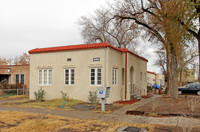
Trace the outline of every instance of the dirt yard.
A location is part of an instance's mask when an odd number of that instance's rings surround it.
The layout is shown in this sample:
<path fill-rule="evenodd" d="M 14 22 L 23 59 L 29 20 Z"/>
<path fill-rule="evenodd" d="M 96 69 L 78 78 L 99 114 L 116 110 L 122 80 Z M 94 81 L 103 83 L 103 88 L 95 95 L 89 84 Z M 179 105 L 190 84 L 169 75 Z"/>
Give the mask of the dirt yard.
<path fill-rule="evenodd" d="M 172 99 L 167 97 L 166 95 L 162 95 L 162 96 L 151 102 L 146 105 L 140 107 L 134 110 L 137 111 L 145 111 L 143 112 L 148 113 L 151 115 L 156 114 L 160 114 L 158 113 L 168 116 L 166 115 L 170 114 L 174 116 L 187 116 L 193 117 L 200 118 L 200 96 L 194 95 L 179 95 L 179 99 L 175 100 Z"/>

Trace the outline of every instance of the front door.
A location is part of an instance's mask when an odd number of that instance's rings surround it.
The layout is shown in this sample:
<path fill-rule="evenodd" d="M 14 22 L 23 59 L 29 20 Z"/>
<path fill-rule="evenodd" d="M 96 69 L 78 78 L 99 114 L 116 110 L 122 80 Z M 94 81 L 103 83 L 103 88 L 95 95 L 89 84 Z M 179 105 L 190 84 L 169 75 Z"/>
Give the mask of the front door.
<path fill-rule="evenodd" d="M 0 74 L 0 84 L 8 84 L 9 82 L 9 75 Z"/>

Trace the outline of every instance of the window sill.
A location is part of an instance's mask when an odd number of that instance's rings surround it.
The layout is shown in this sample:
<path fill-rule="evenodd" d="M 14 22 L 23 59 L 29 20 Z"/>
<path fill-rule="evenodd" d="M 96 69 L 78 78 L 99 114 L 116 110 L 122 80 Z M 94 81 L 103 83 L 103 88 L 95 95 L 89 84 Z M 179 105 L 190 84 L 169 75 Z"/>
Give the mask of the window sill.
<path fill-rule="evenodd" d="M 103 86 L 101 85 L 89 85 L 92 87 L 99 86 Z"/>
<path fill-rule="evenodd" d="M 48 85 L 44 85 L 42 84 L 40 85 L 39 83 L 39 86 L 52 86 L 52 84 Z"/>

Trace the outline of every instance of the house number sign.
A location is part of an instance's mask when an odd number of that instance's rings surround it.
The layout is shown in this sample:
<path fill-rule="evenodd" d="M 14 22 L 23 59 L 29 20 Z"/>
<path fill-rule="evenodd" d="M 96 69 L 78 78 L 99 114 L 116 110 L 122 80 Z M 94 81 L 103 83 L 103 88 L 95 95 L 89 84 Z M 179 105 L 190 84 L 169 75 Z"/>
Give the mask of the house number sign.
<path fill-rule="evenodd" d="M 100 58 L 93 58 L 93 61 L 100 61 Z"/>

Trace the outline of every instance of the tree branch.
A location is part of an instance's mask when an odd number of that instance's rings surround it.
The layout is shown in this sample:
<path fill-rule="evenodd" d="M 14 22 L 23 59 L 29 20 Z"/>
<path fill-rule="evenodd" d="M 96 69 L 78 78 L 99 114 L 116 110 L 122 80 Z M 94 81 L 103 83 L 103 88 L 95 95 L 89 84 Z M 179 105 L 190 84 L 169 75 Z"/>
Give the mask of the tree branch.
<path fill-rule="evenodd" d="M 183 22 L 179 19 L 177 19 L 180 24 L 191 34 L 196 38 L 198 39 L 198 37 L 199 37 L 197 33 L 191 29 Z"/>
<path fill-rule="evenodd" d="M 163 39 L 163 38 L 157 30 L 156 30 L 152 27 L 151 27 L 145 23 L 142 22 L 133 17 L 125 17 L 116 15 L 115 17 L 118 18 L 122 19 L 120 20 L 122 21 L 126 19 L 132 20 L 136 21 L 134 22 L 148 29 L 154 33 L 154 34 L 158 39 L 160 41 L 164 44 L 165 43 L 165 39 Z"/>

